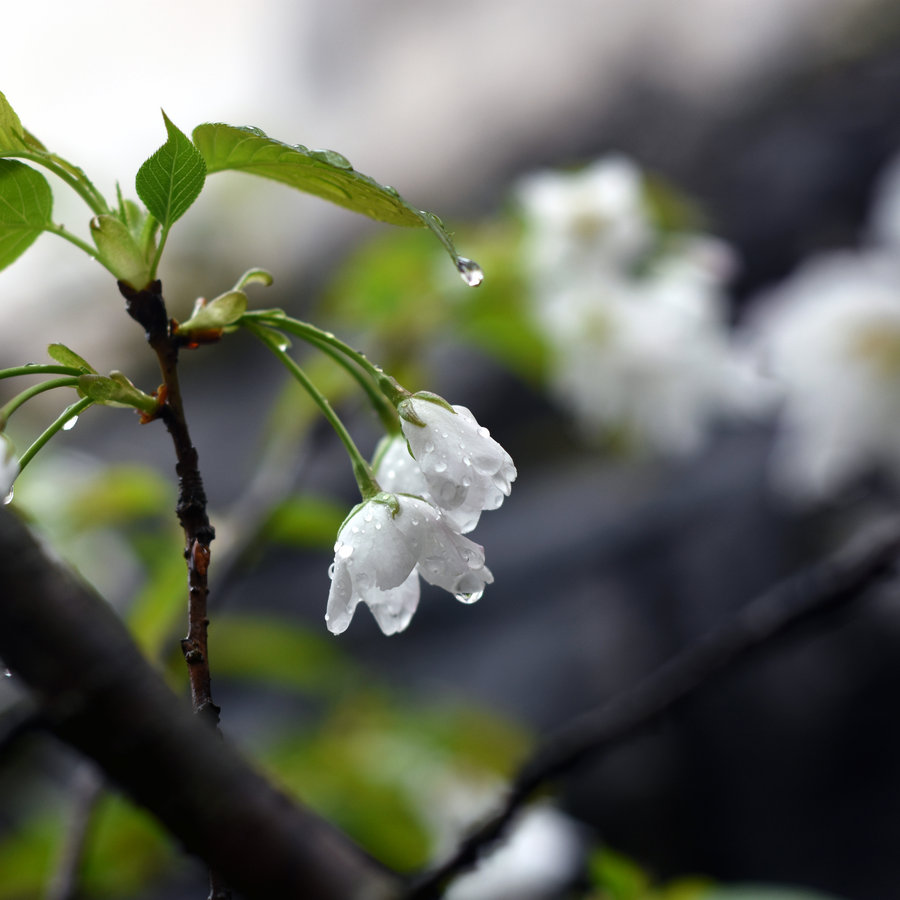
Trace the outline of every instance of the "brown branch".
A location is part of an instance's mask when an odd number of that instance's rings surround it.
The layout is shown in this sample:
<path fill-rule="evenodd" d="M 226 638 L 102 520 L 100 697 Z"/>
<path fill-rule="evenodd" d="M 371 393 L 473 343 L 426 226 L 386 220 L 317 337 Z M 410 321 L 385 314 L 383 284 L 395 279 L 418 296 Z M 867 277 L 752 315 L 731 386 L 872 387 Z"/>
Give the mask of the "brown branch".
<path fill-rule="evenodd" d="M 251 900 L 306 898 L 310 900 L 395 900 L 403 895 L 402 883 L 319 817 L 291 801 L 250 768 L 227 743 L 190 711 L 142 656 L 113 610 L 72 572 L 51 559 L 10 508 L 0 507 L 0 571 L 4 571 L 0 617 L 0 658 L 32 692 L 49 731 L 95 761 L 111 780 L 159 819 L 172 836 Z"/>
<path fill-rule="evenodd" d="M 208 628 L 207 607 L 208 591 L 207 572 L 210 560 L 210 544 L 215 535 L 207 514 L 207 501 L 199 468 L 198 454 L 191 440 L 183 405 L 177 369 L 180 340 L 174 332 L 166 310 L 160 281 L 156 281 L 139 292 L 123 282 L 117 284 L 125 299 L 127 313 L 144 328 L 147 341 L 157 357 L 163 381 L 158 393 L 161 407 L 157 416 L 163 420 L 172 439 L 175 451 L 179 491 L 176 513 L 185 535 L 185 557 L 187 561 L 189 594 L 189 630 L 181 645 L 188 670 L 194 711 L 218 725 L 220 711 L 212 699 L 208 647 Z"/>
<path fill-rule="evenodd" d="M 747 604 L 733 618 L 681 652 L 630 689 L 561 727 L 544 741 L 514 779 L 503 807 L 470 834 L 447 861 L 418 878 L 407 900 L 428 900 L 440 896 L 448 882 L 476 864 L 483 853 L 504 835 L 516 815 L 538 789 L 590 758 L 594 759 L 653 724 L 711 682 L 713 677 L 735 667 L 754 652 L 811 620 L 837 610 L 861 596 L 866 589 L 893 572 L 900 553 L 900 519 L 885 522 L 822 563 L 781 584 Z"/>

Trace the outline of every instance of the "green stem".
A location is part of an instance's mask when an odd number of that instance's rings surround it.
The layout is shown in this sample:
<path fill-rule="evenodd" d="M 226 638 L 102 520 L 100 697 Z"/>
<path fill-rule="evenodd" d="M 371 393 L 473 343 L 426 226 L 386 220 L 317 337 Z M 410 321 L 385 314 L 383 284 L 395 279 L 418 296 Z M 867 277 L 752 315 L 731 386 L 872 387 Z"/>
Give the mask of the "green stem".
<path fill-rule="evenodd" d="M 327 399 L 318 389 L 300 367 L 286 352 L 275 345 L 271 339 L 252 321 L 246 321 L 246 316 L 242 323 L 249 331 L 259 338 L 293 375 L 317 405 L 344 445 L 351 459 L 353 470 L 362 496 L 365 501 L 381 491 L 368 462 L 362 455 L 346 428 Z"/>
<path fill-rule="evenodd" d="M 327 346 L 353 361 L 374 380 L 382 394 L 395 406 L 409 394 L 378 366 L 369 361 L 365 355 L 346 344 L 330 332 L 324 331 L 308 323 L 288 317 L 283 314 L 264 310 L 245 314 L 242 320 L 253 319 L 273 328 L 282 330 L 295 335 L 322 349 Z"/>
<path fill-rule="evenodd" d="M 11 152 L 1 152 L 0 156 L 25 159 L 49 170 L 73 189 L 85 202 L 94 213 L 98 215 L 109 212 L 108 205 L 103 197 L 83 172 L 57 155 L 46 152 L 16 150 Z"/>
<path fill-rule="evenodd" d="M 67 375 L 76 378 L 84 374 L 83 370 L 68 366 L 48 364 L 38 364 L 31 363 L 20 366 L 4 369 L 0 369 L 0 379 L 28 375 L 43 375 L 48 374 Z"/>
<path fill-rule="evenodd" d="M 67 377 L 43 382 L 26 389 L 0 408 L 0 430 L 2 430 L 10 415 L 27 401 L 41 393 L 53 389 L 63 387 L 76 387 L 79 379 L 72 377 Z"/>
<path fill-rule="evenodd" d="M 330 357 L 348 373 L 358 384 L 366 394 L 387 433 L 392 434 L 400 432 L 399 420 L 395 406 L 386 398 L 384 394 L 362 370 L 350 359 L 327 342 L 318 340 L 311 337 L 305 337 L 308 342 Z"/>
<path fill-rule="evenodd" d="M 88 398 L 84 398 L 67 407 L 60 415 L 28 448 L 19 459 L 19 474 L 53 436 L 65 427 L 67 422 L 75 418 L 83 411 L 92 405 L 94 401 Z"/>
<path fill-rule="evenodd" d="M 159 242 L 150 269 L 150 282 L 156 279 L 156 273 L 167 239 L 169 231 L 169 228 L 163 228 L 160 233 Z"/>
<path fill-rule="evenodd" d="M 98 258 L 99 255 L 96 249 L 67 230 L 64 225 L 52 223 L 44 229 L 68 241 L 76 246 L 91 257 Z"/>

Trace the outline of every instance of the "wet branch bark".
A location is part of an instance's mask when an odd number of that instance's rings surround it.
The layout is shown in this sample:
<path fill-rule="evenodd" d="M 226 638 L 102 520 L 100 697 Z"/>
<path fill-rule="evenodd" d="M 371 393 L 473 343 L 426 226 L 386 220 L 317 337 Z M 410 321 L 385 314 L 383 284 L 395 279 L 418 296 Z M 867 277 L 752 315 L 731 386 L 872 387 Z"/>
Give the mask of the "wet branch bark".
<path fill-rule="evenodd" d="M 250 900 L 305 898 L 312 900 L 398 900 L 404 893 L 399 877 L 381 867 L 326 822 L 287 798 L 256 773 L 167 687 L 159 673 L 145 660 L 114 611 L 73 573 L 48 556 L 41 545 L 11 510 L 0 506 L 0 571 L 4 572 L 0 610 L 0 656 L 16 678 L 31 689 L 43 727 L 97 763 L 110 780 L 158 818 L 171 835 Z"/>
<path fill-rule="evenodd" d="M 613 697 L 609 702 L 574 719 L 544 740 L 511 783 L 504 806 L 471 833 L 445 862 L 419 877 L 409 895 L 409 900 L 431 900 L 440 896 L 446 884 L 476 864 L 483 853 L 504 836 L 516 815 L 540 788 L 588 759 L 596 760 L 600 755 L 652 725 L 727 670 L 733 669 L 757 650 L 790 633 L 803 624 L 845 607 L 878 581 L 894 573 L 900 557 L 900 519 L 887 521 L 861 536 L 831 558 L 781 584 L 747 604 L 738 614 L 659 667 L 634 687 Z"/>

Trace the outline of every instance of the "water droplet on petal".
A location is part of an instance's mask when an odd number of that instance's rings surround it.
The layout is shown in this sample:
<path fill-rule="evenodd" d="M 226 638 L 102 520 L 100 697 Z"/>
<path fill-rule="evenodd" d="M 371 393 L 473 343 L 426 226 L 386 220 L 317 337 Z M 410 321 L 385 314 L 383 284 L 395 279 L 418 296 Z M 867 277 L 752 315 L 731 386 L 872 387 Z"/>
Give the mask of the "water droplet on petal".
<path fill-rule="evenodd" d="M 475 287 L 481 284 L 484 279 L 484 273 L 480 266 L 474 261 L 468 258 L 460 256 L 456 260 L 456 267 L 462 279 L 467 286 L 471 287 Z"/>
<path fill-rule="evenodd" d="M 353 551 L 353 547 L 348 544 L 342 544 L 337 551 L 337 556 L 342 559 L 348 559 L 352 555 Z"/>
<path fill-rule="evenodd" d="M 8 505 L 13 501 L 14 497 L 14 488 L 10 488 L 9 492 L 6 495 L 3 499 L 2 502 L 3 505 Z"/>
<path fill-rule="evenodd" d="M 62 430 L 68 431 L 75 427 L 79 417 L 75 416 L 70 419 L 62 426 Z"/>
<path fill-rule="evenodd" d="M 12 678 L 13 677 L 13 673 L 12 672 L 9 668 L 6 668 L 3 673 L 4 677 L 8 678 Z"/>
<path fill-rule="evenodd" d="M 434 445 L 431 441 L 427 441 L 424 446 L 424 450 L 426 453 L 430 453 L 434 451 Z"/>
<path fill-rule="evenodd" d="M 477 430 L 477 434 L 482 438 L 486 438 L 490 437 L 490 432 L 488 428 L 483 426 L 479 426 Z"/>
<path fill-rule="evenodd" d="M 457 593 L 454 595 L 457 600 L 463 603 L 470 604 L 479 600 L 483 594 L 483 589 L 468 593 Z"/>
<path fill-rule="evenodd" d="M 335 564 L 333 561 L 328 568 L 328 575 L 329 579 L 333 580 L 335 573 Z"/>
<path fill-rule="evenodd" d="M 434 463 L 433 469 L 437 473 L 442 473 L 447 470 L 448 466 L 445 460 L 440 460 Z"/>

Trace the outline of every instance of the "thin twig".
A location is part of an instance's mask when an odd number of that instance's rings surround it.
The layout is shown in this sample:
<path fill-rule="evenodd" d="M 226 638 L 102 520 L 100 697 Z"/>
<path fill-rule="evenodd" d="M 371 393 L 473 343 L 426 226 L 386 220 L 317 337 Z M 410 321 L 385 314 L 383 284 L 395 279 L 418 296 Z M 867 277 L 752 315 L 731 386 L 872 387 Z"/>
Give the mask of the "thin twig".
<path fill-rule="evenodd" d="M 180 644 L 188 669 L 194 713 L 218 727 L 220 709 L 212 700 L 208 645 L 208 569 L 210 561 L 210 544 L 216 534 L 207 516 L 207 501 L 199 468 L 198 454 L 191 440 L 183 405 L 177 369 L 179 348 L 183 342 L 173 332 L 163 297 L 161 283 L 157 280 L 140 292 L 121 281 L 118 286 L 126 301 L 126 312 L 144 327 L 147 340 L 157 357 L 163 381 L 157 395 L 160 402 L 158 417 L 162 419 L 172 439 L 175 451 L 179 490 L 176 512 L 184 533 L 189 592 L 189 631 Z M 216 873 L 211 871 L 209 900 L 228 900 L 230 893 Z"/>
<path fill-rule="evenodd" d="M 541 786 L 576 767 L 588 757 L 593 759 L 644 729 L 710 683 L 712 677 L 736 666 L 754 651 L 775 641 L 802 623 L 844 606 L 892 571 L 900 553 L 900 521 L 894 519 L 884 523 L 827 560 L 781 584 L 747 604 L 733 619 L 718 627 L 660 667 L 635 686 L 561 727 L 557 732 L 546 739 L 519 772 L 512 784 L 503 807 L 470 834 L 448 860 L 415 880 L 407 900 L 427 900 L 438 897 L 449 882 L 476 863 L 482 854 L 505 834 L 516 814 Z"/>

